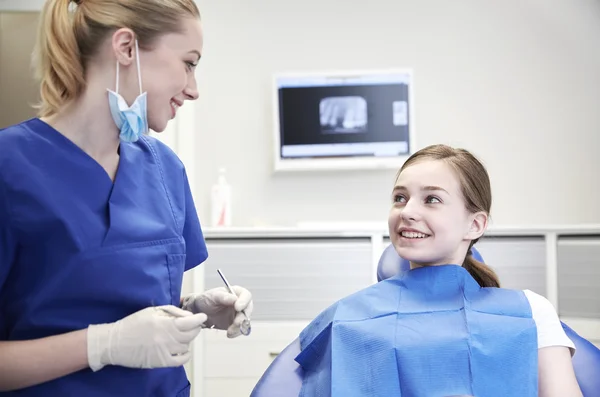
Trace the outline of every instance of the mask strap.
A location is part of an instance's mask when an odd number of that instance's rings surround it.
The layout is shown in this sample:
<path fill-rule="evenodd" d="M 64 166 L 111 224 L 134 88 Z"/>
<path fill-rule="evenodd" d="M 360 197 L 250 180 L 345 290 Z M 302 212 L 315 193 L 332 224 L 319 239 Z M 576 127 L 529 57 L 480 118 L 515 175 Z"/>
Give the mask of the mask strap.
<path fill-rule="evenodd" d="M 116 84 L 115 86 L 116 92 L 118 95 L 119 89 L 119 63 L 117 59 L 116 64 Z"/>
<path fill-rule="evenodd" d="M 141 73 L 139 52 L 138 43 L 137 39 L 135 40 L 136 52 L 136 58 L 137 68 L 138 80 L 140 95 L 142 94 L 142 88 Z"/>

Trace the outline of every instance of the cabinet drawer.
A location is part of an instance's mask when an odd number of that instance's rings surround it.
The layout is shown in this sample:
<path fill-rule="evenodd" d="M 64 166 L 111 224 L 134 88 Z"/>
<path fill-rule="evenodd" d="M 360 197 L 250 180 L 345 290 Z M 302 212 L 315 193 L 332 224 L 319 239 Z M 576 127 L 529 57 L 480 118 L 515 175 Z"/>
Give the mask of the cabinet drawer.
<path fill-rule="evenodd" d="M 231 284 L 244 286 L 252 292 L 255 308 L 252 316 L 254 320 L 265 321 L 310 321 L 330 305 L 340 299 L 372 284 L 372 246 L 369 238 L 333 238 L 331 239 L 268 239 L 216 241 L 208 239 L 209 258 L 204 264 L 204 289 L 220 287 L 224 284 L 215 271 L 221 268 Z"/>
<path fill-rule="evenodd" d="M 561 316 L 592 319 L 600 320 L 600 237 L 561 237 L 558 242 L 557 250 L 558 270 L 558 308 Z"/>
<path fill-rule="evenodd" d="M 529 289 L 544 296 L 546 295 L 546 244 L 543 237 L 483 237 L 475 246 L 483 257 L 486 264 L 492 267 L 498 276 L 502 287 L 514 289 Z"/>

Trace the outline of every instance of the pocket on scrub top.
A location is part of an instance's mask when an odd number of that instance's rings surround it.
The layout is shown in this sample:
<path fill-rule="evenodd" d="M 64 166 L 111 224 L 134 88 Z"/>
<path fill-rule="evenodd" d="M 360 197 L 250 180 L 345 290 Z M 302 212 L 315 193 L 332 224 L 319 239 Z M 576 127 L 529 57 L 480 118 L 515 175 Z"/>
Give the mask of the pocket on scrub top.
<path fill-rule="evenodd" d="M 167 254 L 167 264 L 169 275 L 171 302 L 172 305 L 179 306 L 184 271 L 185 265 L 186 254 Z"/>
<path fill-rule="evenodd" d="M 175 397 L 190 397 L 191 385 L 188 380 L 188 383 L 186 387 L 177 393 Z"/>

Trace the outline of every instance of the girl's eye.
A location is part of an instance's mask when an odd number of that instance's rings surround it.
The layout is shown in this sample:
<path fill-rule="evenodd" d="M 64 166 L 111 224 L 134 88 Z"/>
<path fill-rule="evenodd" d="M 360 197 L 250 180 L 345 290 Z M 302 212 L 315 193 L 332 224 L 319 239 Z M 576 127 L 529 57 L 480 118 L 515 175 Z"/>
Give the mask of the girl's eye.
<path fill-rule="evenodd" d="M 434 196 L 428 196 L 426 199 L 426 203 L 430 204 L 437 203 L 441 203 L 441 200 L 438 198 Z"/>
<path fill-rule="evenodd" d="M 404 203 L 406 202 L 406 198 L 402 195 L 399 194 L 395 195 L 394 195 L 393 199 L 394 203 Z"/>

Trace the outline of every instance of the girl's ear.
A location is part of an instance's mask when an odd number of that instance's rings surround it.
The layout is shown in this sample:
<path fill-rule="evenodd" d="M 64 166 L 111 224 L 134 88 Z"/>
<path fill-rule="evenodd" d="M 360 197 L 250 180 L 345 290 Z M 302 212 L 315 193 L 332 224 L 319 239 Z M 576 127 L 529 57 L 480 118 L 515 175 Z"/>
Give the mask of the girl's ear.
<path fill-rule="evenodd" d="M 478 212 L 471 215 L 470 224 L 469 230 L 468 230 L 466 238 L 469 240 L 475 240 L 480 238 L 484 233 L 487 228 L 488 222 L 488 215 L 484 212 Z"/>

